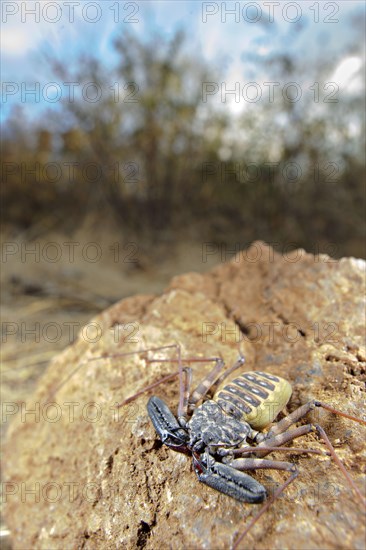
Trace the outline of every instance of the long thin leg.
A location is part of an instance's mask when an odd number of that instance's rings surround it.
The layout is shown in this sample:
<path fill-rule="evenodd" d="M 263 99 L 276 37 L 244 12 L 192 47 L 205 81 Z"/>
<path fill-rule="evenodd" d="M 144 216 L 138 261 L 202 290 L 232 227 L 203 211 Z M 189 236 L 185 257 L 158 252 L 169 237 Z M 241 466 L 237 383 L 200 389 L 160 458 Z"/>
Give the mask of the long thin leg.
<path fill-rule="evenodd" d="M 330 452 L 325 452 L 318 449 L 311 449 L 296 447 L 287 447 L 273 446 L 269 447 L 265 446 L 261 447 L 258 451 L 262 452 L 262 450 L 267 451 L 270 453 L 273 452 L 296 453 L 302 454 L 307 453 L 311 454 L 326 455 L 330 456 Z M 236 455 L 251 454 L 256 454 L 258 450 L 258 447 L 247 446 L 239 449 L 235 449 L 232 451 L 228 450 L 226 454 L 220 456 L 225 456 L 228 454 Z"/>
<path fill-rule="evenodd" d="M 234 363 L 234 365 L 225 371 L 213 384 L 210 389 L 207 393 L 209 395 L 213 395 L 216 391 L 220 384 L 234 371 L 240 367 L 245 363 L 245 358 L 239 349 L 239 356 L 238 360 Z"/>
<path fill-rule="evenodd" d="M 283 470 L 293 472 L 297 471 L 296 466 L 290 462 L 270 460 L 266 459 L 258 458 L 240 458 L 231 460 L 228 464 L 229 466 L 242 471 L 261 469 L 268 469 Z"/>
<path fill-rule="evenodd" d="M 217 358 L 214 366 L 204 379 L 200 382 L 193 392 L 189 399 L 189 405 L 188 409 L 190 413 L 194 409 L 197 402 L 204 397 L 209 390 L 219 374 L 221 372 L 225 365 L 224 361 L 220 358 Z"/>
<path fill-rule="evenodd" d="M 189 410 L 193 410 L 197 402 L 210 392 L 211 393 L 215 391 L 219 384 L 221 384 L 225 378 L 226 378 L 235 370 L 243 365 L 245 361 L 244 357 L 241 353 L 239 359 L 235 362 L 233 366 L 226 371 L 218 378 L 217 377 L 225 365 L 222 359 L 218 359 L 214 367 L 208 374 L 199 384 L 192 394 L 192 395 L 189 401 Z"/>
<path fill-rule="evenodd" d="M 316 424 L 315 427 L 321 437 L 325 442 L 329 450 L 332 457 L 340 469 L 350 485 L 361 501 L 366 509 L 366 501 L 364 497 L 359 489 L 356 485 L 339 458 L 336 453 L 334 448 L 329 439 L 326 433 L 322 427 Z"/>
<path fill-rule="evenodd" d="M 183 416 L 184 403 L 185 397 L 185 392 L 186 388 L 189 383 L 189 376 L 185 375 L 184 377 L 181 354 L 181 350 L 180 345 L 177 349 L 179 378 L 179 397 L 178 412 L 178 416 Z"/>
<path fill-rule="evenodd" d="M 78 364 L 76 368 L 72 370 L 70 374 L 60 382 L 57 386 L 53 388 L 49 395 L 47 397 L 47 401 L 54 397 L 54 396 L 83 366 L 91 362 L 98 360 L 103 360 L 111 358 L 118 358 L 131 356 L 135 355 L 139 355 L 144 353 L 164 350 L 173 348 L 177 348 L 180 346 L 176 344 L 172 344 L 170 345 L 162 346 L 154 348 L 143 349 L 132 352 L 125 352 L 107 355 L 103 355 L 90 358 L 83 361 Z"/>
<path fill-rule="evenodd" d="M 233 450 L 232 453 L 236 455 L 249 451 L 256 452 L 260 451 L 261 446 L 267 450 L 261 456 L 268 454 L 269 450 L 277 445 L 282 445 L 294 439 L 305 435 L 311 431 L 316 430 L 327 445 L 330 454 L 340 469 L 352 489 L 366 508 L 366 502 L 361 492 L 352 479 L 337 455 L 323 428 L 318 425 L 308 424 L 287 432 L 282 433 L 267 439 L 254 448 L 245 448 Z M 280 465 L 276 461 L 264 460 L 260 458 L 254 459 L 248 459 L 242 458 L 240 459 L 235 459 L 229 462 L 229 466 L 242 470 L 265 468 L 266 467 L 280 469 L 287 469 L 286 466 L 278 467 Z M 242 540 L 254 525 L 270 506 L 290 483 L 297 477 L 298 473 L 294 470 L 292 475 L 274 494 L 266 503 L 248 525 L 244 531 L 235 542 L 233 549 L 236 549 Z M 302 416 L 312 409 L 309 409 L 305 412 L 306 407 L 302 407 Z M 329 406 L 332 413 L 337 411 Z M 347 418 L 354 418 L 347 414 Z M 296 413 L 299 414 L 299 409 L 297 409 Z M 288 465 L 291 463 L 283 463 Z"/>
<path fill-rule="evenodd" d="M 156 387 L 162 383 L 170 380 L 181 374 L 179 369 L 178 371 L 164 377 L 158 381 L 151 384 L 145 387 L 134 394 L 125 400 L 121 403 L 117 405 L 117 409 L 129 403 L 144 393 Z M 150 351 L 158 351 L 175 348 L 178 353 L 180 358 L 180 346 L 176 344 L 171 345 L 163 346 L 155 348 L 151 348 L 134 352 L 123 354 L 116 354 L 112 357 L 121 357 L 119 356 L 147 353 Z M 149 359 L 148 362 L 152 362 Z M 180 365 L 179 358 L 178 360 Z"/>
<path fill-rule="evenodd" d="M 232 450 L 223 450 L 220 454 L 223 456 L 238 455 L 251 452 L 261 457 L 265 456 L 274 450 L 273 447 L 279 447 L 297 438 L 307 434 L 312 431 L 316 431 L 316 427 L 311 424 L 306 424 L 308 425 L 301 426 L 292 430 L 288 430 L 288 431 L 271 438 L 266 439 L 255 447 L 245 447 Z"/>
<path fill-rule="evenodd" d="M 233 545 L 232 550 L 236 550 L 239 544 L 260 518 L 268 509 L 282 493 L 290 483 L 291 483 L 296 479 L 298 475 L 298 470 L 292 471 L 291 476 L 286 480 L 284 484 L 279 487 L 274 493 L 272 497 L 266 501 L 266 502 L 259 511 L 253 518 L 249 523 L 243 532 L 238 537 Z"/>
<path fill-rule="evenodd" d="M 192 379 L 192 369 L 188 367 L 183 367 L 184 379 L 183 383 L 180 388 L 180 399 L 178 409 L 178 419 L 180 424 L 184 427 L 186 426 L 188 415 L 188 404 Z"/>
<path fill-rule="evenodd" d="M 233 550 L 237 548 L 241 541 L 260 518 L 291 482 L 298 476 L 298 472 L 296 466 L 288 462 L 277 461 L 262 459 L 241 458 L 232 460 L 229 464 L 229 466 L 242 471 L 261 469 L 267 469 L 284 470 L 291 473 L 289 479 L 276 490 L 270 499 L 269 498 L 259 511 L 250 522 L 243 532 L 238 537 L 233 546 Z"/>
<path fill-rule="evenodd" d="M 172 377 L 179 375 L 180 380 L 180 384 L 178 412 L 178 418 L 182 426 L 185 426 L 188 416 L 194 409 L 198 401 L 204 397 L 209 391 L 216 387 L 230 374 L 236 369 L 243 365 L 245 361 L 244 357 L 241 353 L 235 364 L 218 378 L 217 378 L 225 365 L 224 361 L 220 358 L 187 358 L 182 359 L 181 354 L 180 347 L 176 345 L 178 358 L 176 359 L 159 360 L 151 359 L 148 362 L 178 362 L 179 369 L 178 372 L 173 374 Z M 214 361 L 215 363 L 213 368 L 190 395 L 190 389 L 192 378 L 192 369 L 182 366 L 182 362 L 203 362 Z M 150 389 L 171 378 L 165 377 L 160 381 L 141 390 L 123 402 L 121 406 L 131 401 L 149 389 Z"/>
<path fill-rule="evenodd" d="M 296 438 L 300 437 L 309 433 L 312 431 L 316 431 L 316 427 L 311 424 L 307 424 L 291 430 L 288 430 L 275 436 L 271 437 L 267 437 L 257 445 L 256 449 L 260 450 L 261 446 L 265 446 L 269 447 L 276 446 L 280 446 L 292 441 Z M 264 453 L 264 454 L 260 456 L 264 456 L 268 453 Z"/>
<path fill-rule="evenodd" d="M 209 391 L 216 387 L 230 374 L 235 370 L 244 364 L 245 360 L 242 354 L 232 367 L 230 368 L 218 378 L 219 375 L 225 365 L 224 361 L 220 358 L 182 358 L 179 344 L 144 351 L 152 351 L 175 347 L 177 352 L 177 358 L 167 359 L 148 359 L 148 362 L 177 362 L 179 370 L 171 375 L 164 377 L 158 381 L 140 390 L 117 406 L 118 408 L 132 401 L 147 391 L 152 389 L 160 384 L 173 378 L 179 374 L 180 385 L 178 412 L 178 418 L 182 426 L 185 426 L 188 417 L 194 409 L 198 401 L 204 397 Z M 190 390 L 192 378 L 192 370 L 188 367 L 183 367 L 183 362 L 209 362 L 214 361 L 215 363 L 213 368 L 190 395 Z"/>
<path fill-rule="evenodd" d="M 148 363 L 158 362 L 161 363 L 178 363 L 180 369 L 169 375 L 163 377 L 159 380 L 143 388 L 134 394 L 130 396 L 116 407 L 119 408 L 129 403 L 138 397 L 163 383 L 172 379 L 177 376 L 180 376 L 180 400 L 178 416 L 182 410 L 182 417 L 186 417 L 185 407 L 186 393 L 189 392 L 191 381 L 188 367 L 183 367 L 183 363 L 210 362 L 215 362 L 214 370 L 216 367 L 218 361 L 223 361 L 216 357 L 200 358 L 196 357 L 186 358 L 180 358 L 180 346 L 175 344 L 174 345 L 164 346 L 157 348 L 152 348 L 124 354 L 116 354 L 111 357 L 118 357 L 126 355 L 133 355 L 137 353 L 145 353 L 151 351 L 159 351 L 163 349 L 176 348 L 177 350 L 178 358 L 160 359 L 147 359 Z M 68 379 L 82 366 L 80 364 L 77 369 L 75 369 Z M 90 361 L 96 359 L 91 357 Z M 99 357 L 99 359 L 106 358 L 104 357 Z"/>
<path fill-rule="evenodd" d="M 318 406 L 334 414 L 338 415 L 357 422 L 366 426 L 366 421 L 338 410 L 326 404 L 316 400 L 312 400 L 295 410 L 288 416 L 273 426 L 269 432 L 264 437 L 259 434 L 260 444 L 257 446 L 260 447 L 262 441 L 264 446 L 280 445 L 302 435 L 299 431 L 296 436 L 297 429 L 286 433 L 289 426 L 296 422 Z M 316 424 L 311 429 L 316 430 L 325 442 L 331 455 L 354 492 L 361 501 L 366 508 L 366 502 L 362 494 L 350 476 L 337 455 L 323 428 Z M 303 427 L 312 426 L 310 424 Z"/>
<path fill-rule="evenodd" d="M 312 431 L 317 431 L 320 436 L 324 441 L 328 448 L 331 456 L 340 469 L 351 488 L 355 493 L 365 507 L 366 509 L 366 502 L 363 496 L 337 455 L 334 448 L 322 427 L 317 424 L 306 424 L 308 425 L 301 426 L 293 430 L 289 430 L 273 437 L 266 438 L 256 447 L 254 452 L 261 452 L 260 456 L 265 456 L 271 451 L 260 451 L 261 447 L 265 447 L 280 446 L 286 443 L 304 435 Z M 236 451 L 233 451 L 234 454 L 239 454 L 240 448 Z M 268 435 L 272 434 L 270 431 Z"/>
<path fill-rule="evenodd" d="M 343 412 L 336 409 L 326 404 L 316 400 L 313 400 L 301 406 L 286 417 L 277 423 L 273 426 L 265 437 L 266 439 L 284 432 L 293 424 L 295 423 L 317 407 L 320 407 L 333 413 L 365 425 L 366 425 L 366 421 Z"/>
<path fill-rule="evenodd" d="M 192 377 L 192 369 L 187 367 L 183 368 L 182 362 L 181 351 L 180 345 L 176 349 L 177 352 L 179 380 L 179 396 L 178 415 L 178 419 L 181 425 L 185 427 L 186 425 L 187 418 L 188 402 Z"/>
<path fill-rule="evenodd" d="M 163 383 L 168 381 L 174 378 L 179 375 L 179 371 L 177 371 L 173 373 L 164 377 L 157 381 L 145 387 L 126 399 L 122 402 L 119 404 L 117 404 L 116 408 L 120 408 L 136 399 L 136 398 L 150 390 L 158 386 Z"/>
<path fill-rule="evenodd" d="M 352 489 L 365 507 L 366 509 L 366 502 L 363 496 L 337 455 L 334 448 L 322 427 L 317 425 L 308 424 L 290 431 L 285 432 L 267 440 L 265 440 L 252 450 L 254 453 L 261 452 L 260 456 L 266 456 L 270 451 L 269 450 L 261 451 L 261 447 L 270 447 L 282 445 L 294 439 L 305 435 L 311 431 L 317 431 L 326 444 L 333 459 L 336 463 Z M 232 450 L 233 455 L 241 454 L 241 449 Z"/>

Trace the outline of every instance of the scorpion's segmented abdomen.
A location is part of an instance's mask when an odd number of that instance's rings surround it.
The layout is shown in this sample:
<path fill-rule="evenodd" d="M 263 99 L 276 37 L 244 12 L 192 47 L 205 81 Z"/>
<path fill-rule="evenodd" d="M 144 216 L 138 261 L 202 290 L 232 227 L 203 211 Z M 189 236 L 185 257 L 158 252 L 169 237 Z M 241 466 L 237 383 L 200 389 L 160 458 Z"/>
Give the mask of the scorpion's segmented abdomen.
<path fill-rule="evenodd" d="M 284 379 L 268 373 L 255 371 L 251 371 L 242 374 L 220 389 L 215 393 L 214 400 L 227 412 L 233 416 L 249 423 L 253 429 L 260 431 L 271 423 L 276 417 L 281 410 L 285 407 L 291 396 L 292 390 L 291 385 Z"/>

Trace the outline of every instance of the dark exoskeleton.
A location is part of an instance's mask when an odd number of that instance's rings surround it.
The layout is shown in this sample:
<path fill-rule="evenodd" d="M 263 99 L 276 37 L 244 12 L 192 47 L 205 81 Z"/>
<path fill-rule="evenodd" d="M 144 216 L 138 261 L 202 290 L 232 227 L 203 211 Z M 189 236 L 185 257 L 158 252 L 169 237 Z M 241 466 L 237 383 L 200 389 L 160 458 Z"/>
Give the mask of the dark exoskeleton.
<path fill-rule="evenodd" d="M 214 401 L 207 401 L 197 408 L 189 422 L 183 428 L 165 403 L 159 397 L 150 397 L 147 408 L 150 417 L 158 434 L 165 445 L 177 451 L 192 453 L 194 468 L 199 480 L 213 488 L 238 500 L 253 503 L 262 502 L 266 496 L 266 492 L 263 486 L 253 478 L 219 461 L 221 449 L 233 448 L 245 441 L 252 431 L 248 423 L 237 420 L 224 413 Z"/>
<path fill-rule="evenodd" d="M 247 438 L 255 445 L 268 441 L 272 442 L 273 436 L 270 432 L 264 436 L 260 431 L 273 421 L 277 415 L 286 405 L 291 395 L 291 386 L 287 381 L 279 377 L 260 372 L 250 372 L 244 373 L 222 388 L 218 388 L 212 399 L 207 400 L 197 407 L 195 405 L 213 386 L 212 378 L 225 366 L 221 360 L 217 359 L 213 372 L 202 382 L 189 399 L 189 386 L 185 388 L 182 410 L 178 410 L 178 418 L 175 417 L 163 400 L 155 396 L 151 397 L 147 405 L 148 413 L 157 432 L 163 443 L 174 450 L 192 454 L 194 468 L 199 480 L 213 488 L 238 500 L 251 503 L 261 503 L 266 497 L 266 490 L 260 483 L 250 476 L 239 471 L 254 466 L 253 459 L 234 459 L 234 455 L 230 451 L 247 445 Z M 230 372 L 244 364 L 244 358 L 241 356 Z M 186 380 L 190 382 L 191 374 L 190 369 L 185 368 Z M 285 469 L 294 470 L 291 464 L 283 463 Z M 215 387 L 220 386 L 220 379 L 214 383 Z M 193 411 L 191 416 L 188 420 L 189 411 Z"/>
<path fill-rule="evenodd" d="M 264 468 L 289 471 L 290 478 L 277 489 L 239 538 L 237 544 L 276 498 L 299 475 L 296 466 L 289 462 L 264 459 L 266 455 L 287 443 L 312 431 L 316 431 L 327 445 L 328 451 L 340 468 L 357 495 L 363 500 L 362 495 L 336 454 L 326 434 L 321 426 L 309 423 L 289 430 L 291 426 L 318 406 L 365 425 L 363 420 L 337 410 L 317 400 L 310 401 L 272 425 L 268 431 L 263 432 L 286 406 L 292 394 L 291 385 L 284 379 L 268 373 L 255 371 L 242 373 L 228 383 L 221 384 L 232 372 L 243 365 L 244 359 L 241 355 L 237 361 L 226 373 L 219 375 L 225 365 L 221 359 L 216 359 L 214 368 L 191 394 L 190 389 L 192 373 L 190 368 L 180 366 L 180 399 L 177 418 L 161 398 L 154 396 L 149 399 L 147 409 L 151 420 L 162 442 L 173 450 L 191 454 L 193 459 L 193 466 L 199 480 L 209 486 L 239 501 L 251 503 L 262 503 L 267 497 L 266 489 L 256 479 L 242 472 Z M 281 448 L 280 450 L 321 453 L 313 450 Z"/>

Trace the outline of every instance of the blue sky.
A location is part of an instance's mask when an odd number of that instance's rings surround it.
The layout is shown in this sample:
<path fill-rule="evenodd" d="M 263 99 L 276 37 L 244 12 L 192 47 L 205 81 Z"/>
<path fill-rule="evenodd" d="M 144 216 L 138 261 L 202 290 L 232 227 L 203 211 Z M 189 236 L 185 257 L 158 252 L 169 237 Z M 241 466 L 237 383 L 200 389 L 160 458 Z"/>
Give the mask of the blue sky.
<path fill-rule="evenodd" d="M 208 61 L 216 70 L 219 77 L 229 83 L 245 79 L 260 79 L 262 75 L 255 75 L 255 67 L 249 67 L 243 58 L 243 53 L 254 52 L 265 55 L 275 51 L 291 51 L 308 60 L 320 58 L 332 59 L 351 46 L 360 37 L 354 33 L 354 25 L 359 25 L 364 17 L 364 2 L 348 0 L 337 2 L 318 2 L 302 0 L 297 2 L 204 2 L 198 1 L 182 2 L 174 0 L 135 2 L 120 2 L 104 0 L 99 2 L 75 1 L 73 13 L 69 2 L 44 0 L 39 2 L 27 1 L 3 1 L 1 5 L 2 26 L 1 51 L 3 91 L 3 120 L 8 115 L 10 107 L 15 104 L 22 104 L 29 116 L 37 116 L 42 108 L 57 108 L 57 103 L 45 102 L 40 94 L 38 103 L 28 97 L 22 103 L 21 96 L 21 85 L 33 86 L 39 81 L 41 87 L 55 79 L 45 59 L 51 55 L 72 67 L 83 52 L 97 56 L 107 66 L 113 66 L 116 58 L 112 46 L 113 37 L 126 29 L 146 38 L 152 31 L 168 37 L 181 28 L 188 34 L 187 53 L 193 57 L 200 57 Z M 347 82 L 356 72 L 362 77 L 363 61 L 347 53 L 338 72 L 338 78 Z"/>

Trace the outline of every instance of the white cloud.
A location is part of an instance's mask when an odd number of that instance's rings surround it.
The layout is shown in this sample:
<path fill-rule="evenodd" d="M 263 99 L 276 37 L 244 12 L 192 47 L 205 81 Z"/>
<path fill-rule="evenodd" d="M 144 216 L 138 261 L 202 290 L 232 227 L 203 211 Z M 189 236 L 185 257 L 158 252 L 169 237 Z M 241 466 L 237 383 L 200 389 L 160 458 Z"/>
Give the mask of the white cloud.
<path fill-rule="evenodd" d="M 3 28 L 1 35 L 1 49 L 3 54 L 13 55 L 24 55 L 29 47 L 29 38 L 23 24 L 23 28 Z"/>
<path fill-rule="evenodd" d="M 359 57 L 354 56 L 343 59 L 336 69 L 332 76 L 332 80 L 338 84 L 342 88 L 350 92 L 356 92 L 362 90 L 363 86 L 363 77 L 361 69 L 363 65 L 363 60 Z"/>

